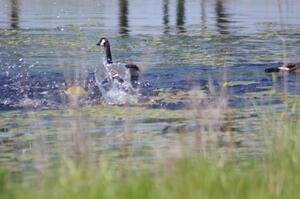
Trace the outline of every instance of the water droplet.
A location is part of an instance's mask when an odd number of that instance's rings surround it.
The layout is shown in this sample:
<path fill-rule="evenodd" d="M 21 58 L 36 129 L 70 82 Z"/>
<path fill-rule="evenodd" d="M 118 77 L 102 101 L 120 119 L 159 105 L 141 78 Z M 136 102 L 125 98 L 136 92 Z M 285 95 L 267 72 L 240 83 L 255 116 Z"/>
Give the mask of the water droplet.
<path fill-rule="evenodd" d="M 4 102 L 4 106 L 5 105 L 9 104 L 9 100 L 6 99 Z"/>

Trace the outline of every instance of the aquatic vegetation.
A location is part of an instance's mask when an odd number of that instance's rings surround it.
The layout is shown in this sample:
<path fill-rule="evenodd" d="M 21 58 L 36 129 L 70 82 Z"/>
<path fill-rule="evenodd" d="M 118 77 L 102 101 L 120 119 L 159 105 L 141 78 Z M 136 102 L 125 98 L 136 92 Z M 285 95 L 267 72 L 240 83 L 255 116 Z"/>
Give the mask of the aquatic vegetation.
<path fill-rule="evenodd" d="M 104 156 L 99 166 L 87 167 L 83 164 L 77 164 L 67 159 L 62 159 L 62 167 L 50 175 L 46 173 L 36 178 L 26 181 L 26 183 L 21 183 L 11 175 L 2 170 L 0 173 L 0 190 L 2 198 L 97 198 L 101 197 L 110 198 L 180 198 L 184 197 L 189 198 L 221 198 L 225 195 L 231 198 L 250 197 L 270 198 L 274 197 L 295 198 L 299 193 L 298 185 L 300 179 L 297 171 L 299 170 L 299 154 L 300 147 L 298 130 L 299 128 L 299 115 L 290 118 L 284 121 L 276 120 L 276 123 L 268 116 L 261 121 L 260 128 L 269 144 L 264 146 L 266 155 L 261 159 L 241 159 L 241 156 L 231 156 L 233 150 L 223 148 L 227 153 L 219 153 L 213 150 L 206 152 L 210 155 L 202 156 L 194 156 L 190 153 L 184 153 L 183 157 L 178 159 L 164 159 L 158 164 L 154 173 L 148 171 L 146 166 L 133 171 L 135 158 L 129 156 L 125 156 L 120 163 L 123 166 L 115 166 Z"/>
<path fill-rule="evenodd" d="M 252 81 L 235 81 L 233 82 L 225 82 L 224 81 L 223 86 L 227 87 L 226 86 L 232 87 L 230 86 L 235 86 L 248 85 L 255 84 L 258 82 Z"/>
<path fill-rule="evenodd" d="M 81 87 L 77 86 L 72 87 L 68 88 L 65 92 L 68 96 L 74 96 L 79 97 L 86 96 L 87 94 L 85 90 Z"/>

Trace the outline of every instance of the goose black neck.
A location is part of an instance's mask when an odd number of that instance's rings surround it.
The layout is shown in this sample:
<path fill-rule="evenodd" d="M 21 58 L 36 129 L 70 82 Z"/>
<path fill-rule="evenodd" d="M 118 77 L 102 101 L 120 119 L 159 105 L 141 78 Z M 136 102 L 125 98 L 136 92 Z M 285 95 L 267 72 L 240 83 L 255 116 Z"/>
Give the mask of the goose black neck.
<path fill-rule="evenodd" d="M 269 68 L 265 69 L 266 74 L 267 73 L 278 72 L 281 70 L 277 67 L 273 67 L 275 68 Z"/>
<path fill-rule="evenodd" d="M 112 62 L 113 64 L 112 57 L 110 48 L 110 44 L 108 42 L 105 46 L 106 57 L 107 63 L 111 64 Z"/>

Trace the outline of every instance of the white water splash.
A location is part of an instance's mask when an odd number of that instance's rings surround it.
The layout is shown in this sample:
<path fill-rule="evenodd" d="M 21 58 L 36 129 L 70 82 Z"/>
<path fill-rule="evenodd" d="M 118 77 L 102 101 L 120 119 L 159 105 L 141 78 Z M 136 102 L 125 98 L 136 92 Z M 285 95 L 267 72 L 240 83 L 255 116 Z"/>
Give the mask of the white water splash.
<path fill-rule="evenodd" d="M 104 61 L 102 65 L 95 69 L 95 77 L 97 85 L 99 88 L 102 95 L 103 101 L 108 104 L 120 105 L 127 104 L 134 104 L 138 103 L 137 89 L 133 88 L 130 81 L 130 73 L 128 69 L 121 63 L 117 63 L 109 64 Z"/>

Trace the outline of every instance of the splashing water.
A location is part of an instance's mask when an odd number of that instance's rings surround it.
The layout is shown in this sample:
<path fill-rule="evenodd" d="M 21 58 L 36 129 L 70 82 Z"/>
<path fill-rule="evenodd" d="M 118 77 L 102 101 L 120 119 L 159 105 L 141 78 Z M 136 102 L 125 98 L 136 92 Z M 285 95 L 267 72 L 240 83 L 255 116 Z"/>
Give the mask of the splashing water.
<path fill-rule="evenodd" d="M 131 85 L 130 78 L 130 73 L 128 69 L 121 63 L 111 63 L 113 64 L 107 63 L 104 59 L 103 65 L 96 68 L 95 73 L 95 78 L 97 85 L 99 88 L 103 98 L 103 101 L 108 104 L 120 105 L 127 104 L 134 104 L 138 103 L 138 90 Z"/>

